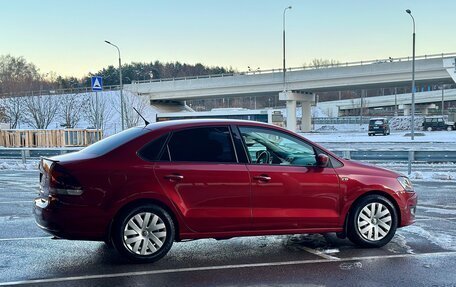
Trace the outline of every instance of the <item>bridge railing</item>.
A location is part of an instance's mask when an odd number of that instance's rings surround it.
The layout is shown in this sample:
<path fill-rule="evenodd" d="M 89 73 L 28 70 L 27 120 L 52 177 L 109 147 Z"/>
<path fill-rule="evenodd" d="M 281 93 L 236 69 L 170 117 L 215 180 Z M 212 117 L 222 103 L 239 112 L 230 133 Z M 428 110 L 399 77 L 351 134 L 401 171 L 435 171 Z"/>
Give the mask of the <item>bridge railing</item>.
<path fill-rule="evenodd" d="M 241 72 L 218 74 L 214 74 L 194 76 L 190 76 L 170 78 L 165 78 L 144 80 L 132 81 L 132 84 L 153 83 L 158 82 L 162 82 L 199 79 L 214 78 L 229 77 L 241 75 L 269 74 L 272 73 L 282 73 L 284 69 L 280 68 L 275 69 L 255 70 Z M 392 62 L 412 61 L 411 55 L 406 57 L 392 58 L 392 57 L 385 59 L 379 59 L 363 61 L 345 62 L 339 62 L 327 64 L 317 65 L 313 65 L 311 64 L 306 66 L 296 67 L 287 68 L 287 71 L 314 70 L 325 68 L 346 67 L 355 66 L 359 66 Z M 415 60 L 434 59 L 441 58 L 456 57 L 456 53 L 441 53 L 439 54 L 435 54 L 416 56 Z"/>

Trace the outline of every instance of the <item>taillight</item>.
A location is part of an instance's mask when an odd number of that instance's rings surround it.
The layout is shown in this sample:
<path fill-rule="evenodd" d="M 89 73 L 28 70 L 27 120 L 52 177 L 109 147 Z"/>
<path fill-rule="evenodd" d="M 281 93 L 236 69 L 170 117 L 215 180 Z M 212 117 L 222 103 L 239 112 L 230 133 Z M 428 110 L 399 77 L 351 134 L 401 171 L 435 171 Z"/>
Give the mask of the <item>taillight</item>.
<path fill-rule="evenodd" d="M 72 176 L 67 170 L 57 163 L 53 163 L 50 170 L 49 192 L 52 194 L 69 195 L 81 195 L 83 192 L 82 188 L 77 179 Z"/>

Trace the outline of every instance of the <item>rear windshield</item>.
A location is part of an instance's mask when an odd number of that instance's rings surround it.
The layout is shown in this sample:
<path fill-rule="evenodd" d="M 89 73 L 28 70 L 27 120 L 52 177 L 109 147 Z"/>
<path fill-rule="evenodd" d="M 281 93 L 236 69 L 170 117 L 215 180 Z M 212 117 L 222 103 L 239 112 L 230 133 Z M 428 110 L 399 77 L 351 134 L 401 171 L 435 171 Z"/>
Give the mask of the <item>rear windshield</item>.
<path fill-rule="evenodd" d="M 110 136 L 87 147 L 81 150 L 80 152 L 93 154 L 98 155 L 103 155 L 128 142 L 150 131 L 150 130 L 143 128 L 132 128 Z"/>
<path fill-rule="evenodd" d="M 381 125 L 385 122 L 382 120 L 371 120 L 369 124 L 372 125 Z"/>

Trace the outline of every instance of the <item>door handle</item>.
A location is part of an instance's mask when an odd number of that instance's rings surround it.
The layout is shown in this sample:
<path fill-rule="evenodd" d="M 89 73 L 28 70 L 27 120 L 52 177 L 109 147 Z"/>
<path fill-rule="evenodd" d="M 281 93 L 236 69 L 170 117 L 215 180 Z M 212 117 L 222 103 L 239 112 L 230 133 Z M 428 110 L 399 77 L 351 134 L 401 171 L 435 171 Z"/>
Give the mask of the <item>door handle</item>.
<path fill-rule="evenodd" d="M 170 175 L 165 175 L 164 178 L 172 182 L 180 181 L 184 179 L 184 176 L 183 176 L 179 174 L 168 174 Z"/>
<path fill-rule="evenodd" d="M 267 175 L 260 175 L 258 176 L 254 176 L 253 179 L 256 180 L 260 181 L 261 182 L 269 182 L 271 179 L 271 177 Z"/>

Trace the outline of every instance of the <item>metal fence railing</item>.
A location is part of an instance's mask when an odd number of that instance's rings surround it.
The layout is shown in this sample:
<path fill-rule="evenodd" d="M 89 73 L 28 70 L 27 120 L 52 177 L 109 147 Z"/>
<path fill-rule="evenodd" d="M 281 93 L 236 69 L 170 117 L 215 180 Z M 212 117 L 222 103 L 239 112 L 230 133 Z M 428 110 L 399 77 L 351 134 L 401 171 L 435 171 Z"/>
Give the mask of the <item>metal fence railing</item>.
<path fill-rule="evenodd" d="M 413 162 L 414 163 L 456 163 L 456 150 L 373 150 L 358 150 L 338 149 L 332 151 L 343 158 L 364 161 L 373 161 L 386 162 L 391 161 L 396 163 L 401 162 L 408 163 L 408 172 L 410 175 Z M 24 164 L 31 159 L 38 159 L 41 157 L 49 157 L 77 151 L 81 149 L 80 147 L 76 148 L 47 149 L 29 148 L 0 148 L 0 158 L 7 159 L 21 159 Z"/>

